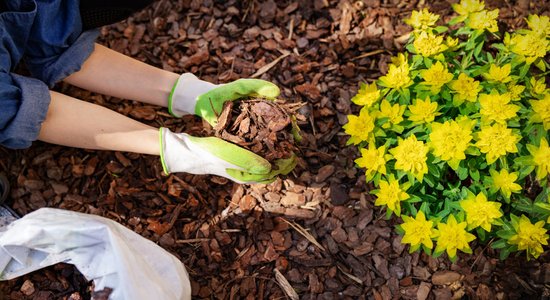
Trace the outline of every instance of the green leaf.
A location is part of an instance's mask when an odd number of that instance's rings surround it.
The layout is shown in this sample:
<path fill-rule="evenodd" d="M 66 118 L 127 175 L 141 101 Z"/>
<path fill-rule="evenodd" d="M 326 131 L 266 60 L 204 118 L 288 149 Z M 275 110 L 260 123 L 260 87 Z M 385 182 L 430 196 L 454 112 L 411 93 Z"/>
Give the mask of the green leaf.
<path fill-rule="evenodd" d="M 460 180 L 465 180 L 468 176 L 468 169 L 464 167 L 459 167 L 458 170 L 457 174 Z"/>
<path fill-rule="evenodd" d="M 431 176 L 424 176 L 423 181 L 428 184 L 429 187 L 434 188 L 436 183 L 433 180 Z"/>
<path fill-rule="evenodd" d="M 448 27 L 444 26 L 438 26 L 434 28 L 434 31 L 439 34 L 440 34 L 444 32 L 448 31 Z"/>
<path fill-rule="evenodd" d="M 535 202 L 541 202 L 548 203 L 548 200 L 550 200 L 549 196 L 550 192 L 550 189 L 546 188 L 543 188 L 543 191 L 536 197 Z"/>
<path fill-rule="evenodd" d="M 543 60 L 539 58 L 535 61 L 534 65 L 542 71 L 545 72 L 546 70 L 546 65 L 544 61 L 545 60 Z"/>
<path fill-rule="evenodd" d="M 486 232 L 483 228 L 479 227 L 477 229 L 476 227 L 476 232 L 478 237 L 481 241 L 485 241 L 486 239 Z"/>
<path fill-rule="evenodd" d="M 469 171 L 471 178 L 475 181 L 479 181 L 480 179 L 480 174 L 478 170 L 476 169 L 470 169 Z"/>
<path fill-rule="evenodd" d="M 432 251 L 432 250 L 428 248 L 423 244 L 422 245 L 422 249 L 427 255 L 431 255 Z"/>
<path fill-rule="evenodd" d="M 506 240 L 502 239 L 500 239 L 491 244 L 491 248 L 496 249 L 501 249 L 507 246 L 507 244 Z"/>
<path fill-rule="evenodd" d="M 526 62 L 520 70 L 520 72 L 519 77 L 521 78 L 526 77 L 526 75 L 529 71 L 530 67 L 529 63 L 528 65 Z"/>
<path fill-rule="evenodd" d="M 481 154 L 481 153 L 478 148 L 474 147 L 468 147 L 465 152 L 465 154 L 469 155 L 478 156 Z"/>
<path fill-rule="evenodd" d="M 511 238 L 511 237 L 515 235 L 515 232 L 507 230 L 500 230 L 496 232 L 497 236 L 503 239 L 507 240 Z"/>
<path fill-rule="evenodd" d="M 463 20 L 462 16 L 457 16 L 459 17 L 455 17 L 451 19 L 448 23 L 450 26 L 451 24 L 451 26 L 463 21 Z"/>
<path fill-rule="evenodd" d="M 432 66 L 432 62 L 429 58 L 425 57 L 424 58 L 424 63 L 426 67 L 426 68 L 430 68 Z"/>
<path fill-rule="evenodd" d="M 437 258 L 443 254 L 445 252 L 443 251 L 435 251 L 435 249 L 432 255 L 433 258 Z"/>
<path fill-rule="evenodd" d="M 410 198 L 405 201 L 409 203 L 415 203 L 424 201 L 419 196 L 415 195 L 410 195 Z"/>
<path fill-rule="evenodd" d="M 441 174 L 440 171 L 440 170 L 436 165 L 432 163 L 428 163 L 428 170 L 429 174 L 435 177 L 435 178 L 439 178 Z"/>
<path fill-rule="evenodd" d="M 500 252 L 499 256 L 500 260 L 505 260 L 511 253 L 510 249 L 508 248 L 503 248 Z"/>

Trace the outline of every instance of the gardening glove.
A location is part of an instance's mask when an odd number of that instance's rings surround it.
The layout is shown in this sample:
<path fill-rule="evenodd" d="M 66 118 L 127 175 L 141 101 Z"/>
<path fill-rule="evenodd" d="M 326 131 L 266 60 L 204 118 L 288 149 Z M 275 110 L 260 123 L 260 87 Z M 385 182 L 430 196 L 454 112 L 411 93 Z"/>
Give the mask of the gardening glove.
<path fill-rule="evenodd" d="M 275 99 L 280 93 L 279 88 L 272 83 L 263 80 L 255 79 L 240 79 L 227 84 L 216 85 L 199 79 L 194 75 L 190 73 L 184 73 L 180 77 L 172 89 L 168 103 L 168 109 L 171 114 L 177 117 L 187 114 L 194 114 L 200 116 L 207 121 L 210 125 L 215 126 L 223 108 L 224 102 L 237 100 L 246 97 L 259 97 L 269 99 Z"/>
<path fill-rule="evenodd" d="M 194 137 L 184 133 L 174 133 L 166 128 L 160 128 L 161 158 L 162 165 L 165 173 L 184 172 L 195 174 L 209 174 L 221 176 L 229 179 L 238 183 L 269 183 L 275 180 L 277 176 L 281 174 L 286 175 L 296 166 L 296 156 L 280 160 L 276 162 L 276 170 L 272 170 L 271 164 L 266 160 L 250 151 L 231 143 L 215 137 Z"/>

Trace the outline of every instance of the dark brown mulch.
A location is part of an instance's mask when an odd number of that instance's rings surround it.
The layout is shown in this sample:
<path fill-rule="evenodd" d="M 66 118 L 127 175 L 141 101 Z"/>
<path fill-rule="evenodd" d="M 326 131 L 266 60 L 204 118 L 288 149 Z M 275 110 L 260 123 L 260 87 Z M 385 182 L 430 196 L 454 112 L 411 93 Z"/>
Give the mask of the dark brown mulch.
<path fill-rule="evenodd" d="M 272 299 L 293 297 L 291 290 L 282 288 L 288 282 L 300 299 L 444 299 L 457 298 L 480 299 L 548 299 L 550 276 L 548 252 L 533 262 L 519 256 L 500 262 L 496 253 L 485 245 L 473 245 L 475 255 L 460 258 L 454 265 L 444 257 L 435 259 L 418 253 L 409 254 L 394 231 L 395 219 L 385 220 L 383 212 L 374 207 L 362 173 L 353 167 L 357 150 L 345 145 L 347 138 L 341 130 L 347 115 L 356 109 L 349 103 L 360 82 L 372 80 L 386 71 L 390 56 L 402 47 L 409 29 L 402 21 L 414 8 L 427 3 L 447 21 L 451 13 L 450 1 L 408 1 L 386 0 L 340 1 L 330 0 L 234 1 L 172 1 L 160 0 L 148 9 L 119 24 L 103 28 L 100 42 L 114 49 L 159 67 L 176 72 L 193 72 L 203 79 L 220 83 L 253 76 L 271 81 L 282 88 L 282 98 L 292 103 L 306 103 L 299 110 L 304 119 L 298 120 L 304 139 L 297 168 L 290 176 L 269 185 L 237 185 L 219 177 L 182 174 L 162 176 L 158 158 L 128 153 L 89 151 L 36 143 L 30 149 L 19 151 L 0 150 L 0 167 L 8 173 L 13 185 L 11 205 L 22 214 L 47 206 L 101 215 L 119 222 L 170 251 L 185 263 L 191 276 L 194 299 Z M 154 126 L 166 126 L 176 131 L 207 135 L 212 131 L 195 117 L 171 118 L 164 109 L 91 93 L 60 84 L 59 90 L 79 98 L 97 103 Z M 46 293 L 43 299 L 69 299 L 69 289 L 53 293 L 56 283 L 44 284 L 49 271 L 60 283 L 62 271 L 52 268 L 0 284 L 0 295 L 7 299 L 33 299 Z M 491 1 L 487 5 L 501 8 L 502 29 L 522 27 L 527 13 L 550 13 L 549 4 L 544 1 Z M 32 283 L 36 292 L 22 298 L 21 294 Z M 76 288 L 80 297 L 87 297 L 86 288 Z"/>
<path fill-rule="evenodd" d="M 292 106 L 298 108 L 298 105 L 289 105 L 279 101 L 274 101 L 263 99 L 248 99 L 231 102 L 226 102 L 218 118 L 218 122 L 214 128 L 214 136 L 224 139 L 251 151 L 263 157 L 273 164 L 276 160 L 289 158 L 298 151 L 298 137 L 293 136 L 293 129 L 299 131 L 296 124 L 296 113 L 293 111 Z M 298 116 L 303 119 L 303 115 Z"/>

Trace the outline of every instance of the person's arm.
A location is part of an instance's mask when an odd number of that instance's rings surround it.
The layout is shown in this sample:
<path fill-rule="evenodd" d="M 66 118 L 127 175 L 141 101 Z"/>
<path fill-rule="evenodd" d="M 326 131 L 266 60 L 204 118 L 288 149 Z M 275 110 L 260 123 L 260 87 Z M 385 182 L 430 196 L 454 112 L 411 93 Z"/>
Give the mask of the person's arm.
<path fill-rule="evenodd" d="M 76 99 L 56 92 L 51 92 L 51 100 L 46 117 L 41 127 L 38 139 L 45 142 L 66 146 L 89 149 L 124 151 L 155 155 L 160 155 L 159 136 L 158 129 L 139 122 L 109 109 L 101 106 Z"/>
<path fill-rule="evenodd" d="M 50 92 L 51 100 L 47 114 L 40 130 L 38 140 L 59 145 L 88 149 L 121 151 L 155 155 L 159 155 L 164 169 L 167 173 L 184 172 L 195 174 L 212 174 L 225 177 L 237 182 L 246 183 L 267 183 L 273 181 L 278 175 L 290 172 L 295 165 L 295 159 L 281 160 L 278 170 L 271 170 L 271 164 L 261 157 L 247 150 L 215 137 L 193 137 L 183 133 L 174 133 L 165 128 L 158 129 L 139 122 L 104 107 L 83 101 L 55 92 Z"/>
<path fill-rule="evenodd" d="M 72 74 L 64 79 L 65 82 L 87 90 L 124 99 L 135 100 L 146 103 L 167 107 L 169 96 L 172 88 L 178 79 L 179 75 L 147 64 L 98 44 L 95 44 L 95 48 L 89 57 L 84 63 L 79 71 Z"/>

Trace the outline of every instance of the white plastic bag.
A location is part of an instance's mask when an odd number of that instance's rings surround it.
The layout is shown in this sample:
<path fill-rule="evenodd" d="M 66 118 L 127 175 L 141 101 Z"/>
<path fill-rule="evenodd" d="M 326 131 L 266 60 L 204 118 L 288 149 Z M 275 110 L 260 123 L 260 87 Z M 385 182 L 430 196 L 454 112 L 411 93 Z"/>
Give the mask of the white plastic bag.
<path fill-rule="evenodd" d="M 175 257 L 157 245 L 114 221 L 98 216 L 51 208 L 42 208 L 23 217 L 0 229 L 0 280 L 8 280 L 60 262 L 72 264 L 89 280 L 94 280 L 96 292 L 107 287 L 114 289 L 109 298 L 114 300 L 165 299 L 191 299 L 191 289 L 188 275 L 182 263 Z"/>

